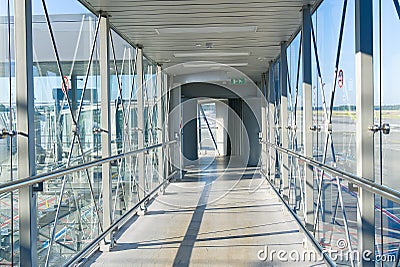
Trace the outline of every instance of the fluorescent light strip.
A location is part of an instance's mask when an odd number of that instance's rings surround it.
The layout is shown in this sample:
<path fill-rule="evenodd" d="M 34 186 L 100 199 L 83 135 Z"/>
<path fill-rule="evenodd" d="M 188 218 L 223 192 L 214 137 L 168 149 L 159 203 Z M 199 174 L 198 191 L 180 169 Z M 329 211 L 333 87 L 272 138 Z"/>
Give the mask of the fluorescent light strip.
<path fill-rule="evenodd" d="M 230 27 L 191 27 L 169 28 L 165 28 L 155 29 L 158 35 L 163 34 L 172 34 L 191 33 L 206 33 L 204 34 L 213 33 L 224 33 L 245 32 L 256 32 L 257 30 L 257 26 L 234 26 Z"/>
<path fill-rule="evenodd" d="M 248 63 L 226 63 L 228 64 L 220 63 L 183 63 L 184 68 L 185 67 L 192 68 L 211 67 L 228 67 L 226 66 L 233 67 L 241 67 L 248 66 Z"/>
<path fill-rule="evenodd" d="M 174 57 L 178 58 L 187 57 L 223 57 L 242 56 L 249 56 L 250 54 L 250 52 L 200 52 L 196 53 L 174 53 Z"/>

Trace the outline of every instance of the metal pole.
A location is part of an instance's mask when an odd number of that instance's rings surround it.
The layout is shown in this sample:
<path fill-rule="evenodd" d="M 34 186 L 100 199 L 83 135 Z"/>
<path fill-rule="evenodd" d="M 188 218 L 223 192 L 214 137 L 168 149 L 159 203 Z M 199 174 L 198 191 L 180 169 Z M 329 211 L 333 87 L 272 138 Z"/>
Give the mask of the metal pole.
<path fill-rule="evenodd" d="M 101 90 L 101 131 L 102 153 L 102 157 L 105 158 L 111 156 L 111 117 L 110 104 L 111 104 L 110 93 L 110 37 L 109 39 L 110 29 L 109 19 L 106 14 L 105 16 L 101 18 L 100 25 L 100 68 Z M 103 225 L 104 229 L 109 227 L 112 223 L 112 187 L 111 164 L 108 162 L 102 165 L 102 178 L 103 188 L 102 192 L 103 198 Z M 107 234 L 103 250 L 108 250 L 112 245 L 112 236 Z"/>
<path fill-rule="evenodd" d="M 312 146 L 312 136 L 311 132 L 312 122 L 312 81 L 311 58 L 311 24 L 310 5 L 303 6 L 302 14 L 303 18 L 302 25 L 302 41 L 301 45 L 302 49 L 302 56 L 303 84 L 303 130 L 303 134 L 304 156 L 313 157 Z M 304 168 L 305 194 L 305 215 L 306 227 L 312 229 L 314 213 L 313 210 L 314 206 L 313 193 L 313 187 L 314 183 L 312 166 L 305 164 Z"/>
<path fill-rule="evenodd" d="M 183 154 L 184 150 L 183 137 L 183 126 L 184 128 L 183 119 L 183 101 L 181 92 L 181 87 L 180 85 L 179 96 L 179 123 L 179 140 L 178 144 L 179 166 L 179 179 L 182 180 L 183 178 L 183 167 L 184 169 L 183 162 Z"/>
<path fill-rule="evenodd" d="M 144 93 L 143 60 L 143 48 L 139 47 L 137 51 L 138 55 L 137 56 L 136 66 L 137 72 L 137 88 L 138 86 L 137 95 L 137 110 L 138 132 L 138 149 L 142 149 L 144 146 L 144 126 L 145 128 L 144 121 Z M 145 197 L 145 163 L 144 153 L 140 153 L 137 157 L 138 157 L 138 162 L 137 167 L 139 182 L 139 188 L 137 189 L 138 193 L 139 201 Z M 141 204 L 139 214 L 144 215 L 146 211 L 145 203 Z"/>
<path fill-rule="evenodd" d="M 77 85 L 78 79 L 76 74 L 72 74 L 70 78 L 71 88 L 70 87 L 71 93 L 71 105 L 72 113 L 73 111 L 75 118 L 77 115 Z M 68 90 L 67 88 L 66 90 Z"/>
<path fill-rule="evenodd" d="M 355 5 L 355 23 L 356 57 L 356 140 L 357 162 L 357 175 L 374 181 L 374 151 L 373 132 L 368 129 L 374 124 L 374 99 L 373 76 L 373 7 L 372 0 L 356 0 Z M 359 212 L 357 213 L 358 237 L 358 250 L 361 256 L 364 251 L 368 250 L 375 256 L 375 240 L 374 235 L 375 231 L 374 227 L 375 223 L 374 216 L 374 194 L 362 188 L 359 188 L 358 197 L 358 202 Z M 362 259 L 359 263 L 359 266 L 374 266 L 374 262 Z"/>
<path fill-rule="evenodd" d="M 280 56 L 281 60 L 280 67 L 280 74 L 281 96 L 280 118 L 281 122 L 281 146 L 288 149 L 288 132 L 287 128 L 288 124 L 288 101 L 287 78 L 287 73 L 288 69 L 287 66 L 287 54 L 286 56 L 287 43 L 282 41 L 281 46 L 281 51 Z M 287 155 L 282 156 L 282 167 L 281 169 L 282 175 L 281 179 L 284 198 L 288 196 L 289 163 L 289 159 Z"/>
<path fill-rule="evenodd" d="M 15 30 L 15 52 L 16 96 L 17 118 L 16 129 L 18 133 L 17 142 L 18 156 L 17 160 L 18 164 L 18 177 L 27 177 L 35 175 L 35 163 L 34 108 L 33 66 L 32 29 L 32 11 L 31 0 L 14 0 Z M 20 245 L 20 266 L 37 266 L 37 227 L 36 204 L 36 195 L 33 191 L 33 186 L 29 186 L 24 188 L 19 189 L 19 231 L 20 235 L 19 239 Z"/>
<path fill-rule="evenodd" d="M 265 135 L 265 139 L 268 143 L 269 141 L 269 129 L 270 131 L 269 124 L 269 96 L 268 98 L 270 85 L 269 83 L 270 79 L 270 74 L 269 76 L 270 70 L 268 69 L 265 75 L 265 80 L 266 78 L 265 85 L 266 83 L 265 94 L 265 104 L 266 102 L 265 111 L 265 116 L 266 122 L 265 120 L 266 127 L 265 125 L 266 130 Z M 269 147 L 266 147 L 265 149 L 266 163 L 266 173 L 268 178 L 269 178 L 270 170 L 270 160 L 271 162 L 269 151 Z"/>

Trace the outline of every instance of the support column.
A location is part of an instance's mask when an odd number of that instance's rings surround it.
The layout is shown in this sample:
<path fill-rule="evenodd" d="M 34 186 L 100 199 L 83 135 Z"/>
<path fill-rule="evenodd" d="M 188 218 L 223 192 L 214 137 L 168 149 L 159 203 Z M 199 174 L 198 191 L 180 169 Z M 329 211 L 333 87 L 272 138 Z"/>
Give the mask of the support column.
<path fill-rule="evenodd" d="M 373 132 L 369 131 L 369 127 L 373 125 L 374 105 L 373 70 L 373 9 L 372 0 L 356 0 L 355 5 L 355 23 L 356 57 L 356 134 L 357 168 L 357 175 L 374 181 L 374 151 Z M 357 219 L 358 231 L 358 250 L 361 256 L 364 251 L 369 250 L 375 256 L 374 227 L 375 223 L 374 216 L 374 194 L 367 191 L 359 187 L 358 198 L 358 202 L 359 210 Z M 374 262 L 363 260 L 359 264 L 359 266 L 374 266 Z"/>
<path fill-rule="evenodd" d="M 181 137 L 182 143 L 182 153 L 183 164 L 180 169 L 182 169 L 187 166 L 194 164 L 198 158 L 198 148 L 197 131 L 198 127 L 197 122 L 197 110 L 198 108 L 197 101 L 190 98 L 186 98 L 182 97 L 182 110 L 185 110 L 182 113 L 182 130 L 181 128 L 182 133 Z"/>
<path fill-rule="evenodd" d="M 163 108 L 162 103 L 163 96 L 162 83 L 162 67 L 158 64 L 156 70 L 157 93 L 157 100 L 158 98 L 157 105 L 157 143 L 161 143 L 165 142 L 164 137 L 163 117 L 161 116 L 163 115 L 162 108 Z M 166 178 L 164 170 L 164 157 L 163 155 L 165 154 L 166 148 L 162 147 L 158 148 L 157 152 L 158 160 L 158 176 L 162 179 L 158 179 L 164 181 L 165 177 Z M 165 190 L 164 186 L 163 188 L 163 192 Z"/>
<path fill-rule="evenodd" d="M 313 158 L 312 143 L 312 135 L 310 131 L 312 124 L 312 81 L 311 58 L 311 23 L 310 6 L 308 5 L 303 7 L 302 14 L 303 18 L 302 29 L 302 58 L 303 82 L 302 90 L 303 88 L 303 135 L 304 155 Z M 312 166 L 305 164 L 304 168 L 305 180 L 305 218 L 306 226 L 312 229 L 314 213 L 313 186 L 314 182 Z"/>
<path fill-rule="evenodd" d="M 34 108 L 33 58 L 32 37 L 32 11 L 31 0 L 14 0 L 15 30 L 15 52 L 16 94 L 17 118 L 16 129 L 18 133 L 17 141 L 18 159 L 18 177 L 22 179 L 36 174 L 35 163 Z M 30 186 L 19 189 L 19 231 L 20 235 L 19 239 L 20 243 L 20 266 L 37 266 L 37 236 L 36 195 L 33 191 L 33 187 Z"/>
<path fill-rule="evenodd" d="M 100 58 L 99 63 L 100 67 L 101 101 L 101 130 L 102 156 L 104 158 L 111 156 L 111 116 L 110 105 L 111 105 L 110 90 L 110 37 L 109 39 L 110 31 L 109 19 L 106 15 L 101 18 L 99 29 L 100 49 Z M 112 182 L 111 167 L 110 163 L 102 164 L 102 179 L 103 187 L 102 191 L 103 199 L 103 228 L 106 229 L 111 225 L 112 221 Z M 102 250 L 108 250 L 110 246 L 107 244 L 112 244 L 112 238 L 110 234 L 105 240 L 107 245 L 103 243 Z"/>
<path fill-rule="evenodd" d="M 177 140 L 177 143 L 170 147 L 170 163 L 172 166 L 172 171 L 178 170 L 180 174 L 179 178 L 181 178 L 181 153 L 182 155 L 181 146 L 181 128 L 180 128 L 182 120 L 182 115 L 181 111 L 182 107 L 181 102 L 181 88 L 179 85 L 174 87 L 173 81 L 170 80 L 170 85 L 167 87 L 170 92 L 169 106 L 168 113 L 168 118 L 169 136 L 170 140 Z"/>
<path fill-rule="evenodd" d="M 143 78 L 144 80 L 143 73 L 143 48 L 139 47 L 137 50 L 137 59 L 136 63 L 137 75 L 137 80 L 136 80 L 138 88 L 137 93 L 137 109 L 138 131 L 138 149 L 144 148 L 144 132 L 145 128 L 144 121 L 144 83 Z M 138 162 L 137 166 L 139 181 L 138 196 L 140 200 L 144 198 L 146 193 L 145 190 L 145 162 L 144 153 L 140 153 L 136 156 L 138 157 Z M 146 211 L 145 204 L 142 204 L 140 208 L 139 214 L 144 215 Z"/>
<path fill-rule="evenodd" d="M 163 91 L 162 91 L 164 98 L 164 102 L 163 133 L 163 140 L 167 141 L 171 140 L 169 137 L 169 111 L 170 107 L 169 96 L 169 82 L 168 75 L 164 72 L 162 76 L 163 84 Z M 164 167 L 165 177 L 168 177 L 170 173 L 171 167 L 171 153 L 173 146 L 169 146 L 165 147 L 166 151 L 164 155 L 164 161 L 165 169 Z"/>
<path fill-rule="evenodd" d="M 288 148 L 288 132 L 287 128 L 288 124 L 288 103 L 287 80 L 287 57 L 286 52 L 287 46 L 286 42 L 281 42 L 281 51 L 280 55 L 281 61 L 280 68 L 280 75 L 281 97 L 280 117 L 281 123 L 280 122 L 281 130 L 281 146 L 284 148 Z M 283 196 L 286 198 L 288 195 L 288 189 L 289 167 L 289 162 L 288 155 L 284 154 L 282 156 L 281 180 L 282 182 Z"/>
<path fill-rule="evenodd" d="M 269 132 L 269 142 L 275 144 L 275 120 L 274 122 L 275 113 L 274 94 L 275 96 L 274 87 L 274 80 L 273 63 L 271 62 L 269 66 L 269 76 L 268 97 L 267 95 L 268 101 L 268 110 Z M 268 151 L 269 151 L 268 155 L 269 159 L 269 179 L 273 181 L 274 181 L 275 177 L 275 170 L 276 154 L 275 149 L 274 149 L 270 147 Z"/>
<path fill-rule="evenodd" d="M 261 135 L 260 137 L 262 141 L 267 141 L 267 129 L 268 125 L 267 118 L 268 120 L 267 113 L 267 107 L 266 96 L 267 82 L 267 78 L 266 73 L 262 73 L 262 82 L 261 86 L 262 91 L 261 98 L 261 125 L 262 123 Z M 263 142 L 262 145 L 261 168 L 264 173 L 267 173 L 268 169 L 267 164 L 268 160 L 268 156 L 267 151 L 268 146 Z"/>

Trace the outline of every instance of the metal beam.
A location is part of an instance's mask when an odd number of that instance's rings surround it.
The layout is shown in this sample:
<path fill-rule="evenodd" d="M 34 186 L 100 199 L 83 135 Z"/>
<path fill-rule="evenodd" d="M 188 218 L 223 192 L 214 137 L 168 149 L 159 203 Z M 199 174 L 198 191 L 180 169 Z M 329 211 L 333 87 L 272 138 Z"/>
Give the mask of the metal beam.
<path fill-rule="evenodd" d="M 137 74 L 137 78 L 136 82 L 138 90 L 137 91 L 137 110 L 138 132 L 138 149 L 144 148 L 144 132 L 145 128 L 144 119 L 144 92 L 145 86 L 144 88 L 143 65 L 143 49 L 138 47 L 137 52 L 137 59 L 136 64 Z M 144 154 L 142 153 L 138 155 L 138 160 L 137 169 L 139 181 L 139 188 L 137 189 L 138 193 L 139 200 L 143 199 L 146 195 L 145 190 L 145 161 Z M 146 211 L 145 202 L 140 207 L 140 214 L 144 215 Z"/>
<path fill-rule="evenodd" d="M 17 122 L 16 127 L 18 134 L 17 141 L 18 159 L 18 177 L 27 177 L 35 175 L 35 160 L 34 103 L 33 67 L 32 26 L 32 9 L 31 0 L 14 0 L 15 46 L 15 57 L 16 89 Z M 37 236 L 36 195 L 33 191 L 33 186 L 28 186 L 19 190 L 19 218 L 20 266 L 37 266 Z"/>
<path fill-rule="evenodd" d="M 302 49 L 302 59 L 301 57 L 303 76 L 303 83 L 302 87 L 303 91 L 303 124 L 302 126 L 303 134 L 304 156 L 313 157 L 312 146 L 312 135 L 309 130 L 312 126 L 312 81 L 311 58 L 311 21 L 310 6 L 308 5 L 303 7 L 302 14 L 302 41 L 301 45 Z M 314 206 L 313 193 L 313 186 L 314 182 L 312 169 L 310 165 L 305 164 L 304 168 L 305 194 L 305 216 L 306 226 L 312 229 L 313 220 L 314 214 L 313 210 Z"/>
<path fill-rule="evenodd" d="M 100 67 L 101 91 L 101 130 L 102 156 L 104 158 L 111 156 L 111 115 L 110 106 L 111 102 L 110 93 L 110 29 L 109 19 L 106 15 L 101 18 L 100 25 L 100 59 L 99 63 Z M 103 188 L 102 192 L 103 200 L 103 224 L 104 228 L 108 228 L 112 223 L 112 185 L 111 166 L 109 162 L 102 165 L 102 178 Z M 107 244 L 112 244 L 112 240 L 111 235 L 108 235 L 105 240 Z M 108 250 L 109 246 L 105 246 L 104 250 Z"/>
<path fill-rule="evenodd" d="M 281 139 L 281 146 L 284 148 L 288 148 L 288 128 L 287 130 L 288 122 L 288 101 L 287 78 L 287 70 L 288 72 L 287 63 L 287 54 L 286 56 L 287 43 L 282 41 L 281 45 L 280 62 L 280 73 L 281 99 L 280 116 L 281 136 L 280 141 Z M 289 168 L 289 159 L 287 155 L 283 155 L 282 160 L 281 177 L 283 193 L 284 197 L 288 196 L 288 190 Z"/>
<path fill-rule="evenodd" d="M 357 175 L 374 181 L 374 135 L 372 131 L 369 131 L 369 127 L 373 125 L 374 121 L 374 99 L 373 76 L 373 7 L 372 0 L 356 0 L 355 5 L 355 29 L 356 51 L 356 134 Z M 375 225 L 374 214 L 374 194 L 362 188 L 359 188 L 358 197 L 358 202 L 359 212 L 357 213 L 358 237 L 358 249 L 361 256 L 364 251 L 368 250 L 375 254 L 375 240 L 374 236 L 375 232 L 374 225 Z M 359 266 L 374 266 L 374 262 L 362 259 L 359 263 Z"/>

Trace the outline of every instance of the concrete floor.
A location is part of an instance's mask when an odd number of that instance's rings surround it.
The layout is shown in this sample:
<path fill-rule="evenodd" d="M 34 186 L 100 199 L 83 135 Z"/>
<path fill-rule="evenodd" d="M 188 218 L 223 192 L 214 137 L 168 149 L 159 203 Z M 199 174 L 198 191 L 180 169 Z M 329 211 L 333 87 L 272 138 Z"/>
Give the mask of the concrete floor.
<path fill-rule="evenodd" d="M 279 199 L 269 187 L 268 183 L 263 180 L 255 168 L 243 168 L 239 162 L 233 158 L 227 167 L 227 158 L 216 159 L 209 167 L 203 160 L 199 164 L 190 168 L 183 180 L 175 182 L 169 185 L 165 195 L 158 196 L 149 206 L 147 215 L 132 220 L 117 240 L 117 245 L 111 252 L 97 253 L 88 260 L 86 266 L 272 266 L 324 266 L 317 262 L 292 262 L 286 254 L 287 262 L 278 261 L 276 254 L 273 262 L 269 259 L 262 261 L 258 259 L 258 252 L 267 246 L 270 254 L 272 250 L 285 250 L 288 254 L 295 250 L 302 255 L 304 250 L 302 244 L 304 237 L 298 229 L 297 225 L 288 212 L 284 212 L 284 208 Z"/>

